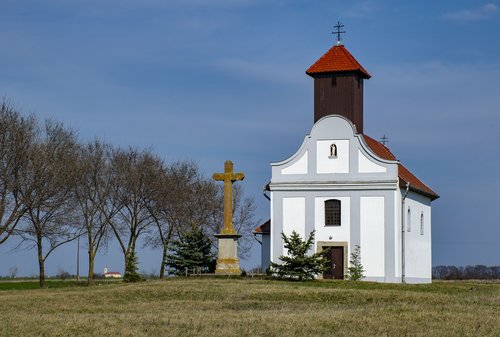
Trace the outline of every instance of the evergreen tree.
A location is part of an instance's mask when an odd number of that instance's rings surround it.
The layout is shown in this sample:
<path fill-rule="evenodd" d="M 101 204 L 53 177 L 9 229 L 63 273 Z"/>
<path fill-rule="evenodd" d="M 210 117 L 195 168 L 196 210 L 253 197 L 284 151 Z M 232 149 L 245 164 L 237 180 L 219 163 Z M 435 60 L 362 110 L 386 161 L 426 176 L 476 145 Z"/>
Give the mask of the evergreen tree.
<path fill-rule="evenodd" d="M 348 269 L 348 275 L 347 275 L 350 280 L 356 281 L 361 279 L 365 276 L 363 275 L 364 271 L 362 264 L 361 265 L 360 246 L 356 244 L 355 249 L 352 253 L 351 252 L 350 265 Z"/>
<path fill-rule="evenodd" d="M 172 245 L 172 254 L 168 256 L 169 260 L 170 272 L 179 275 L 183 275 L 186 271 L 186 269 L 191 272 L 193 270 L 212 271 L 214 264 L 214 258 L 211 249 L 211 242 L 200 227 L 200 229 L 195 229 L 187 233 L 178 240 L 175 240 Z"/>
<path fill-rule="evenodd" d="M 309 279 L 313 279 L 316 275 L 321 273 L 326 270 L 328 262 L 326 255 L 327 251 L 318 252 L 311 255 L 307 254 L 314 242 L 314 231 L 310 233 L 309 237 L 307 241 L 302 240 L 297 232 L 293 231 L 289 238 L 283 232 L 281 235 L 284 242 L 284 246 L 288 251 L 288 255 L 280 256 L 281 263 L 271 263 L 271 273 L 281 278 L 296 279 L 300 281 Z"/>
<path fill-rule="evenodd" d="M 128 255 L 126 261 L 126 265 L 125 272 L 123 280 L 125 282 L 136 282 L 140 281 L 141 278 L 139 273 L 138 272 L 138 259 L 135 253 L 135 251 L 131 251 Z"/>

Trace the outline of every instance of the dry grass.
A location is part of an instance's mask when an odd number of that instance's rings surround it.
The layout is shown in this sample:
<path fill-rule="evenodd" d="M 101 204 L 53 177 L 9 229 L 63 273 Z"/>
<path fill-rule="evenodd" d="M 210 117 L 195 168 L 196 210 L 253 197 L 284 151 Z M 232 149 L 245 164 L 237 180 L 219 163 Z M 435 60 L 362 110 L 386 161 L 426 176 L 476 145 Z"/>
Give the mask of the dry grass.
<path fill-rule="evenodd" d="M 14 290 L 0 291 L 0 336 L 218 336 L 416 336 L 500 336 L 500 283 L 458 282 L 440 282 L 430 285 L 387 285 L 383 284 L 325 281 L 300 283 L 247 279 L 203 278 L 181 278 L 135 284 L 110 284 L 99 286 L 33 290 Z"/>

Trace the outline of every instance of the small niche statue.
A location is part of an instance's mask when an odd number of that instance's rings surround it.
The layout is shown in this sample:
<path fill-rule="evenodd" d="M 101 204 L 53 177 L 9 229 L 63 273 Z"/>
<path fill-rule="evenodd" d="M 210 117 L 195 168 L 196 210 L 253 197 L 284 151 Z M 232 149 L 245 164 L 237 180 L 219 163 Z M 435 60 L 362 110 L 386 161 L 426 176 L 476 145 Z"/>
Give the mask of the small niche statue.
<path fill-rule="evenodd" d="M 330 158 L 336 158 L 337 156 L 337 148 L 336 144 L 331 144 L 330 149 Z"/>

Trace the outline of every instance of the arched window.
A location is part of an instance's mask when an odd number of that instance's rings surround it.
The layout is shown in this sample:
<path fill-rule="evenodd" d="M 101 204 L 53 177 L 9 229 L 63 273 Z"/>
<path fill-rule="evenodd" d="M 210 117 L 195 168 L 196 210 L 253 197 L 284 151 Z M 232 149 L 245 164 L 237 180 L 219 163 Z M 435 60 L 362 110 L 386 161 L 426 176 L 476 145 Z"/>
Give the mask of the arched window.
<path fill-rule="evenodd" d="M 341 204 L 340 200 L 335 199 L 325 200 L 325 226 L 340 226 L 341 224 Z"/>
<path fill-rule="evenodd" d="M 409 207 L 408 206 L 407 217 L 407 232 L 411 232 L 411 212 Z"/>
<path fill-rule="evenodd" d="M 423 212 L 421 212 L 420 223 L 420 234 L 423 235 L 424 235 L 424 216 Z"/>

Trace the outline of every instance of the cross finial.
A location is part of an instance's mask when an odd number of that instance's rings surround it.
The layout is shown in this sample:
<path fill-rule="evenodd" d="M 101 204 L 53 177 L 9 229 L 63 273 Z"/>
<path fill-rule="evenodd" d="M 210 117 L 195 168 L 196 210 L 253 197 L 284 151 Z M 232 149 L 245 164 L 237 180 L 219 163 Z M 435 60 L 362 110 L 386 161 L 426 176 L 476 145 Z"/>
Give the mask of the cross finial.
<path fill-rule="evenodd" d="M 380 138 L 380 141 L 384 146 L 389 142 L 388 139 L 384 133 L 383 137 Z"/>
<path fill-rule="evenodd" d="M 337 30 L 335 31 L 333 31 L 332 34 L 337 35 L 337 44 L 342 44 L 341 34 L 345 33 L 347 32 L 342 30 L 342 28 L 345 26 L 339 22 L 338 20 L 338 23 L 333 27 Z"/>

